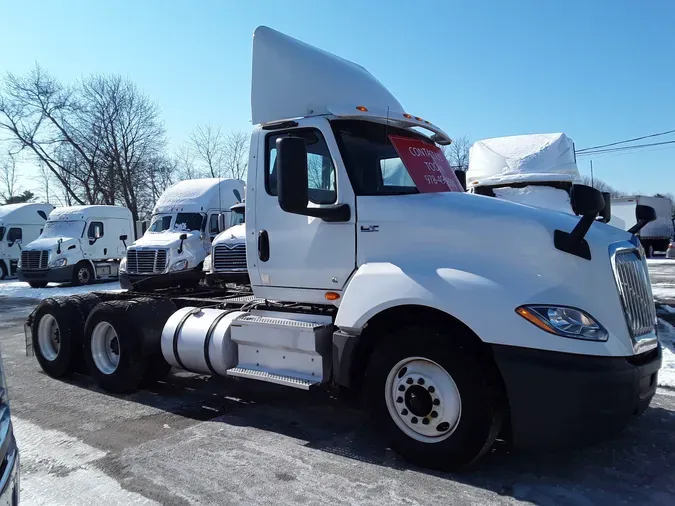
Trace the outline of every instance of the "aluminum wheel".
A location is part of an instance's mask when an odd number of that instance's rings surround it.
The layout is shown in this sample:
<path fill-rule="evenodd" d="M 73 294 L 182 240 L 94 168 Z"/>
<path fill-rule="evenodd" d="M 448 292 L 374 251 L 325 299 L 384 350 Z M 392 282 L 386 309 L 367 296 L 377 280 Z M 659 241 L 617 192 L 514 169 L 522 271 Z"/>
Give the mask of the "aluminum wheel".
<path fill-rule="evenodd" d="M 401 361 L 394 366 L 389 373 L 385 385 L 385 395 L 387 408 L 391 417 L 399 428 L 410 437 L 420 442 L 435 443 L 445 440 L 455 431 L 461 416 L 461 399 L 458 388 L 450 374 L 441 366 L 435 362 L 421 357 L 411 357 Z"/>
<path fill-rule="evenodd" d="M 37 331 L 38 335 L 38 344 L 41 353 L 46 360 L 53 361 L 57 358 L 60 348 L 61 337 L 59 327 L 57 322 L 53 315 L 47 313 L 40 320 Z"/>
<path fill-rule="evenodd" d="M 104 374 L 110 374 L 114 373 L 118 366 L 120 357 L 120 349 L 118 336 L 114 328 L 110 323 L 104 321 L 97 324 L 92 333 L 91 340 L 91 351 L 93 360 L 97 368 Z"/>

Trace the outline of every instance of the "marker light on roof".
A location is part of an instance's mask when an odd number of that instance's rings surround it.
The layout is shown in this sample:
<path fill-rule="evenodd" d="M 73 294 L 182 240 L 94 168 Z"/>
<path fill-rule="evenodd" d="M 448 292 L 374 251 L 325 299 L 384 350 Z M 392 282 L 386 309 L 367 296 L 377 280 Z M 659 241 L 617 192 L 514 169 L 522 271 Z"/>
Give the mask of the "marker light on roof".
<path fill-rule="evenodd" d="M 408 114 L 409 113 L 404 113 L 403 116 L 408 119 L 412 119 L 413 118 L 412 115 Z"/>
<path fill-rule="evenodd" d="M 368 109 L 364 106 L 357 106 L 356 109 L 362 112 L 368 112 Z"/>
<path fill-rule="evenodd" d="M 425 121 L 420 117 L 415 117 L 416 120 L 422 122 L 420 121 Z"/>

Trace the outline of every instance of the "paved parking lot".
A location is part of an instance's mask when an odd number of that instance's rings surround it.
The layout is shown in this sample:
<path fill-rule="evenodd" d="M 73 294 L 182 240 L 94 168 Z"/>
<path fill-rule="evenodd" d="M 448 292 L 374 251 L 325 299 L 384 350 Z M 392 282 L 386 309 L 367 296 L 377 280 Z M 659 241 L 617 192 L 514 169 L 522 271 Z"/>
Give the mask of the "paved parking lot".
<path fill-rule="evenodd" d="M 25 357 L 22 323 L 36 300 L 3 297 L 0 301 L 0 341 L 10 390 L 12 413 L 22 456 L 22 504 L 34 505 L 193 504 L 459 504 L 615 505 L 624 504 L 675 504 L 675 391 L 660 389 L 649 410 L 617 438 L 585 449 L 550 455 L 513 455 L 500 445 L 471 474 L 442 474 L 414 468 L 381 445 L 358 406 L 321 392 L 309 393 L 269 385 L 176 372 L 152 390 L 118 397 L 101 392 L 86 377 L 76 377 L 67 382 L 53 380 L 43 374 L 34 358 Z M 660 267 L 651 273 L 655 285 L 672 282 L 672 272 Z"/>

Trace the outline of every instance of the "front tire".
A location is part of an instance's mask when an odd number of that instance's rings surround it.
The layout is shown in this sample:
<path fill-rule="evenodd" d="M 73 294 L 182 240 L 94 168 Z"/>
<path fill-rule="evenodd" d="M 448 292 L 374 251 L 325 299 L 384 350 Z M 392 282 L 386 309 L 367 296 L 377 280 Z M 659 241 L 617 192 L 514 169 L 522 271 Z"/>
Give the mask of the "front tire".
<path fill-rule="evenodd" d="M 8 273 L 7 267 L 5 265 L 4 261 L 0 261 L 0 280 L 3 280 L 7 277 Z"/>
<path fill-rule="evenodd" d="M 386 338 L 373 352 L 366 374 L 366 396 L 376 430 L 388 440 L 392 448 L 416 465 L 445 471 L 459 469 L 473 464 L 492 446 L 501 428 L 504 417 L 504 404 L 492 365 L 466 336 L 429 327 L 409 326 Z"/>
<path fill-rule="evenodd" d="M 91 284 L 94 280 L 94 274 L 93 270 L 91 266 L 88 262 L 80 262 L 74 268 L 73 273 L 72 286 L 79 286 Z"/>

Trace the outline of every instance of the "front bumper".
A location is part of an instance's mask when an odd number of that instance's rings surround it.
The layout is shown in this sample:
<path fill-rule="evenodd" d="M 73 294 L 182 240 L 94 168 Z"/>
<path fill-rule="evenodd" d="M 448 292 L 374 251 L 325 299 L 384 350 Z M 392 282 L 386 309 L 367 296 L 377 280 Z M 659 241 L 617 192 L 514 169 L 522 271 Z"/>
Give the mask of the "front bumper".
<path fill-rule="evenodd" d="M 27 270 L 18 269 L 16 275 L 20 281 L 29 282 L 70 282 L 73 278 L 74 265 L 68 265 L 68 266 L 57 268 L 52 268 L 41 270 Z"/>
<path fill-rule="evenodd" d="M 639 355 L 628 357 L 603 357 L 561 353 L 500 345 L 492 345 L 493 355 L 504 382 L 510 410 L 510 425 L 513 447 L 529 450 L 540 449 L 548 450 L 586 444 L 614 434 L 627 425 L 633 417 L 642 413 L 648 406 L 657 388 L 657 374 L 661 364 L 661 347 Z"/>
<path fill-rule="evenodd" d="M 242 269 L 240 270 L 207 272 L 205 275 L 205 279 L 207 286 L 213 287 L 227 283 L 242 284 L 250 284 L 249 274 L 247 269 Z"/>
<path fill-rule="evenodd" d="M 201 267 L 172 273 L 154 274 L 133 274 L 126 272 L 120 272 L 119 277 L 121 288 L 129 290 L 144 291 L 156 289 L 187 285 L 193 285 L 197 283 L 202 279 L 203 275 Z"/>

